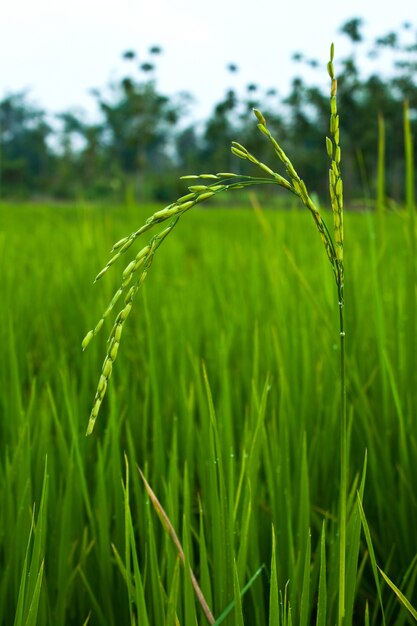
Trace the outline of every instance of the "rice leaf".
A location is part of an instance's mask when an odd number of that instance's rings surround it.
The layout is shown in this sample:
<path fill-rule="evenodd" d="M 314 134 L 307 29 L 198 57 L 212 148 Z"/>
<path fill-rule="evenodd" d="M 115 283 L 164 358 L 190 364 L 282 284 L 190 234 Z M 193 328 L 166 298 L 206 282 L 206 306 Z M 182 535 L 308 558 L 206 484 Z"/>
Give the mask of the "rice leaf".
<path fill-rule="evenodd" d="M 378 569 L 386 582 L 389 586 L 394 592 L 398 598 L 400 602 L 409 612 L 417 622 L 417 610 L 413 607 L 409 601 L 404 595 L 378 565 Z"/>
<path fill-rule="evenodd" d="M 327 604 L 327 592 L 326 569 L 326 545 L 325 522 L 323 520 L 320 545 L 320 569 L 318 593 L 316 626 L 326 626 Z"/>
<path fill-rule="evenodd" d="M 272 545 L 271 566 L 270 581 L 269 604 L 269 619 L 268 626 L 280 626 L 281 622 L 280 621 L 279 596 L 277 571 L 276 556 L 276 540 L 274 527 L 272 525 Z"/>
<path fill-rule="evenodd" d="M 375 554 L 373 546 L 370 532 L 368 524 L 366 518 L 365 514 L 359 494 L 358 493 L 357 499 L 362 526 L 364 530 L 365 537 L 368 549 L 373 573 L 382 615 L 382 623 L 386 626 L 385 613 L 382 598 L 380 583 L 379 584 L 378 567 L 376 561 Z"/>

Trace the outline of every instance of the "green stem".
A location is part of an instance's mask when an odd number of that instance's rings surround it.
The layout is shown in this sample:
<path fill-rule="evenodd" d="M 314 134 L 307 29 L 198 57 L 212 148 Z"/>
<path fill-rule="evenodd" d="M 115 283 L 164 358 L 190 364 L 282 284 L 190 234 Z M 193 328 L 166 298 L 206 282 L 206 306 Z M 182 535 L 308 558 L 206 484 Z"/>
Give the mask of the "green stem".
<path fill-rule="evenodd" d="M 347 422 L 346 399 L 345 356 L 345 337 L 344 314 L 344 293 L 343 276 L 339 273 L 339 280 L 337 281 L 339 312 L 340 348 L 340 373 L 341 395 L 340 432 L 340 491 L 339 546 L 339 614 L 338 625 L 342 626 L 344 622 L 345 608 L 346 564 L 346 540 L 347 518 L 347 480 L 348 468 L 347 445 Z"/>

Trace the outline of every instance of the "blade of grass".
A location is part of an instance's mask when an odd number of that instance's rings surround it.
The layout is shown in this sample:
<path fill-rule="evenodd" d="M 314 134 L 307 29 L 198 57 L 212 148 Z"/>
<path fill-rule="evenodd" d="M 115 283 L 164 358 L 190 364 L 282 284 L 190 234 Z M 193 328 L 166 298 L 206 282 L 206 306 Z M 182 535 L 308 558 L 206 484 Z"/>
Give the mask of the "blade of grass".
<path fill-rule="evenodd" d="M 265 565 L 261 565 L 261 566 L 254 574 L 250 579 L 247 584 L 243 587 L 239 593 L 240 598 L 250 589 L 256 580 L 265 569 Z M 235 606 L 235 601 L 232 601 L 222 612 L 220 616 L 218 617 L 214 623 L 214 626 L 220 626 L 225 620 L 230 613 L 234 610 Z"/>
<path fill-rule="evenodd" d="M 346 567 L 346 624 L 353 624 L 354 603 L 356 590 L 358 582 L 358 560 L 360 544 L 361 524 L 361 519 L 356 499 L 353 501 L 353 509 L 348 522 L 347 537 L 347 545 L 348 551 Z M 364 461 L 361 483 L 359 487 L 359 497 L 362 501 L 364 491 L 367 466 L 367 453 L 366 451 Z"/>
<path fill-rule="evenodd" d="M 272 525 L 272 545 L 271 568 L 270 581 L 269 604 L 269 619 L 268 626 L 280 626 L 280 619 L 279 598 L 278 583 L 276 561 L 276 539 L 274 527 Z"/>
<path fill-rule="evenodd" d="M 191 563 L 192 559 L 192 541 L 190 521 L 191 515 L 191 499 L 189 483 L 188 466 L 187 461 L 184 468 L 183 491 L 183 500 L 184 504 L 182 532 L 184 560 L 184 570 L 186 573 L 184 579 L 184 624 L 197 625 L 196 605 L 195 598 L 200 596 L 204 599 L 205 607 L 208 608 L 208 604 L 192 571 Z M 190 577 L 186 574 L 190 571 Z M 205 613 L 206 619 L 209 616 Z"/>
<path fill-rule="evenodd" d="M 24 616 L 24 608 L 26 587 L 29 553 L 32 537 L 34 525 L 33 516 L 32 518 L 32 522 L 29 534 L 24 562 L 23 569 L 20 581 L 19 593 L 17 601 L 15 618 L 14 622 L 14 626 L 22 626 L 24 623 L 23 614 Z"/>
<path fill-rule="evenodd" d="M 215 589 L 214 599 L 216 607 L 224 607 L 228 601 L 233 588 L 233 558 L 232 554 L 233 536 L 233 527 L 232 516 L 234 511 L 230 510 L 227 496 L 225 470 L 220 437 L 211 389 L 205 364 L 203 363 L 202 368 L 205 398 L 209 420 L 209 458 L 207 485 L 211 518 L 218 521 L 211 526 L 212 536 L 212 555 L 216 570 L 217 583 Z"/>
<path fill-rule="evenodd" d="M 305 553 L 304 570 L 301 597 L 299 626 L 305 626 L 309 623 L 310 607 L 310 592 L 311 560 L 311 535 L 309 531 Z"/>
<path fill-rule="evenodd" d="M 87 617 L 83 623 L 83 626 L 87 626 L 89 622 L 91 615 L 91 613 L 89 613 Z"/>
<path fill-rule="evenodd" d="M 175 566 L 173 576 L 171 582 L 171 586 L 168 597 L 167 604 L 167 611 L 165 625 L 168 626 L 178 626 L 179 623 L 177 615 L 177 610 L 178 596 L 179 586 L 180 564 L 180 559 L 178 555 Z"/>
<path fill-rule="evenodd" d="M 323 521 L 320 545 L 320 569 L 318 593 L 316 626 L 326 626 L 327 602 L 327 593 L 326 570 L 326 542 L 325 521 Z"/>
<path fill-rule="evenodd" d="M 42 561 L 36 580 L 32 595 L 28 609 L 27 613 L 27 617 L 25 621 L 25 626 L 36 626 L 38 622 L 38 612 L 39 602 L 42 584 L 44 571 L 44 561 Z"/>
<path fill-rule="evenodd" d="M 91 603 L 97 619 L 101 626 L 106 626 L 107 620 L 102 610 L 100 602 L 96 596 L 94 590 L 81 566 L 77 566 L 77 571 L 81 579 L 89 597 Z"/>
<path fill-rule="evenodd" d="M 368 602 L 366 602 L 365 611 L 365 626 L 370 626 L 369 606 L 368 603 Z"/>
<path fill-rule="evenodd" d="M 14 625 L 17 626 L 34 626 L 36 623 L 44 570 L 44 559 L 46 527 L 46 516 L 48 489 L 47 457 L 45 460 L 44 473 L 39 510 L 35 524 L 35 511 L 33 511 L 31 529 L 29 535 L 23 569 L 21 578 Z M 33 545 L 29 565 L 29 554 L 33 536 Z"/>
<path fill-rule="evenodd" d="M 386 622 L 381 590 L 378 573 L 378 567 L 377 565 L 369 527 L 367 522 L 365 514 L 359 494 L 357 494 L 357 499 L 362 526 L 364 530 L 365 537 L 368 549 L 373 573 L 379 601 L 382 615 L 382 622 L 384 626 L 386 626 Z"/>
<path fill-rule="evenodd" d="M 244 626 L 244 621 L 242 607 L 242 595 L 240 590 L 239 579 L 237 570 L 236 563 L 234 563 L 234 611 L 235 621 L 234 619 L 235 626 Z"/>
<path fill-rule="evenodd" d="M 386 582 L 398 598 L 400 602 L 409 612 L 417 622 L 417 610 L 413 607 L 409 601 L 405 596 L 391 580 L 384 572 L 379 566 L 377 566 L 382 576 Z"/>
<path fill-rule="evenodd" d="M 199 499 L 199 514 L 200 518 L 199 539 L 199 560 L 200 582 L 200 586 L 207 602 L 208 606 L 212 606 L 212 594 L 209 564 L 209 560 L 207 552 L 204 524 L 204 517 L 202 505 L 200 498 Z"/>
<path fill-rule="evenodd" d="M 131 624 L 134 624 L 133 613 L 133 598 L 131 580 L 132 576 L 131 565 L 131 541 L 131 533 L 130 531 L 131 525 L 129 499 L 129 466 L 127 457 L 125 453 L 125 484 L 122 484 L 124 495 L 125 532 L 125 571 L 128 600 Z"/>

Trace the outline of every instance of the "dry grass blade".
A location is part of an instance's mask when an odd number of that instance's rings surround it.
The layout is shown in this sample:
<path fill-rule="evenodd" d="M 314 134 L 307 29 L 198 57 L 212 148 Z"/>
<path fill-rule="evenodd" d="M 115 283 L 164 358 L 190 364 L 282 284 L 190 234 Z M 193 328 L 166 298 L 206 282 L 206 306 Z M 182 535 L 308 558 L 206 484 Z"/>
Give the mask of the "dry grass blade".
<path fill-rule="evenodd" d="M 138 470 L 145 486 L 146 490 L 157 513 L 161 521 L 171 538 L 178 551 L 179 556 L 184 566 L 185 564 L 185 555 L 178 537 L 174 528 L 168 516 L 148 482 L 140 468 L 138 466 Z M 215 624 L 215 619 L 211 611 L 194 574 L 191 567 L 189 571 L 194 590 L 196 594 L 197 598 L 208 621 L 211 625 Z"/>

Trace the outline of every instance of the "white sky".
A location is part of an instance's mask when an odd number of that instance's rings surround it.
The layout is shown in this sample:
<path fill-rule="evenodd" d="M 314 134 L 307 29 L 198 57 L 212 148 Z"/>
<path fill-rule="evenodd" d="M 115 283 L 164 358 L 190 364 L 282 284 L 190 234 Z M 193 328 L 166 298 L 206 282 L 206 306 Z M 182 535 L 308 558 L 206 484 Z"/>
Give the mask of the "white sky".
<path fill-rule="evenodd" d="M 373 38 L 399 28 L 404 21 L 413 21 L 417 5 L 417 0 L 397 0 L 390 2 L 378 0 L 186 0 L 47 0 L 10 0 L 4 2 L 0 12 L 0 97 L 9 92 L 29 88 L 32 100 L 49 111 L 57 112 L 80 106 L 93 113 L 94 101 L 88 90 L 105 87 L 111 78 L 121 78 L 131 67 L 121 59 L 122 51 L 134 48 L 141 62 L 148 60 L 147 50 L 152 45 L 160 45 L 165 53 L 156 59 L 159 89 L 168 94 L 186 90 L 196 97 L 195 115 L 200 118 L 209 112 L 211 104 L 220 99 L 228 86 L 244 86 L 253 81 L 264 88 L 275 87 L 281 95 L 287 94 L 291 78 L 301 69 L 290 61 L 291 55 L 298 50 L 327 64 L 330 42 L 335 41 L 337 62 L 349 48 L 347 38 L 337 32 L 341 24 L 353 17 L 364 17 L 366 34 Z M 225 68 L 228 62 L 235 62 L 241 70 L 232 77 Z M 323 68 L 323 81 L 327 77 Z"/>

